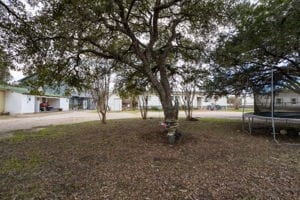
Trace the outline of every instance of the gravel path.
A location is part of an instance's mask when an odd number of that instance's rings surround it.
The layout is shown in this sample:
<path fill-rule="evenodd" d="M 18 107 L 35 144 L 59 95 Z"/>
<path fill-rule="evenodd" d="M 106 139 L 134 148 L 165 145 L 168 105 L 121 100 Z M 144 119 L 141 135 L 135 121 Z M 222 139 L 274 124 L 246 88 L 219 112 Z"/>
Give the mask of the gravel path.
<path fill-rule="evenodd" d="M 89 121 L 99 120 L 98 114 L 96 112 L 86 111 L 71 111 L 69 112 L 43 113 L 33 114 L 28 114 L 13 116 L 8 116 L 0 117 L 0 138 L 10 136 L 11 134 L 10 132 L 23 129 L 30 129 L 38 127 L 42 127 L 51 125 L 68 124 L 84 122 Z M 193 115 L 195 117 L 223 118 L 234 119 L 241 119 L 242 113 L 238 112 L 224 112 L 216 111 L 218 112 L 195 111 Z M 136 118 L 140 118 L 140 112 L 113 112 L 108 114 L 107 119 L 115 119 Z M 159 118 L 163 118 L 163 112 L 149 112 L 148 115 L 150 117 Z M 179 116 L 184 118 L 184 112 L 180 112 Z"/>

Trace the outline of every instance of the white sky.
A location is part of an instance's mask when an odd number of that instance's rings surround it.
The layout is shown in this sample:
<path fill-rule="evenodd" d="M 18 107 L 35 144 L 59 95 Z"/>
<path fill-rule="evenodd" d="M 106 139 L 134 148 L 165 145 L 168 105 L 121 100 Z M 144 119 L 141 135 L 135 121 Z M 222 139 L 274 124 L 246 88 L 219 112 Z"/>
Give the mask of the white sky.
<path fill-rule="evenodd" d="M 16 81 L 21 79 L 25 77 L 22 71 L 17 71 L 11 70 L 11 72 L 10 72 L 13 78 L 12 82 L 13 81 Z"/>

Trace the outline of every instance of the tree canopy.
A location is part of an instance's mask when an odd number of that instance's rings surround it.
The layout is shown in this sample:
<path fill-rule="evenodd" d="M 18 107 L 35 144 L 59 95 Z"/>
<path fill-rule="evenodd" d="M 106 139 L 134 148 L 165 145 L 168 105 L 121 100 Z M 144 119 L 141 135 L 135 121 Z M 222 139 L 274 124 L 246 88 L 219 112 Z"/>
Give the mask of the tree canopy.
<path fill-rule="evenodd" d="M 1 18 L 1 23 L 6 34 L 1 35 L 8 40 L 15 53 L 26 65 L 25 71 L 29 72 L 34 71 L 42 74 L 46 77 L 61 79 L 74 85 L 78 85 L 87 69 L 84 61 L 94 57 L 112 60 L 123 66 L 124 70 L 131 69 L 143 75 L 157 92 L 160 98 L 164 111 L 166 119 L 174 119 L 175 111 L 172 101 L 170 81 L 170 75 L 175 70 L 172 64 L 181 59 L 199 59 L 199 55 L 205 50 L 212 47 L 213 40 L 207 37 L 217 33 L 219 25 L 222 25 L 227 17 L 227 11 L 233 6 L 235 1 L 227 0 L 147 0 L 143 1 L 131 0 L 114 0 L 110 1 L 102 0 L 59 0 L 55 1 L 30 1 L 32 6 L 38 6 L 34 14 L 28 15 L 24 5 L 9 0 L 9 5 L 0 0 L 1 10 L 5 13 Z"/>
<path fill-rule="evenodd" d="M 7 84 L 9 80 L 11 80 L 12 76 L 11 78 L 10 70 L 13 66 L 12 67 L 11 59 L 8 54 L 4 51 L 4 49 L 0 47 L 0 84 Z"/>
<path fill-rule="evenodd" d="M 255 4 L 247 3 L 241 4 L 236 8 L 232 14 L 233 20 L 233 31 L 223 36 L 219 42 L 219 46 L 217 50 L 214 54 L 214 78 L 210 85 L 217 89 L 222 93 L 239 93 L 244 89 L 250 89 L 258 92 L 271 83 L 271 72 L 273 69 L 275 83 L 277 86 L 286 87 L 296 92 L 300 93 L 300 56 L 299 58 L 300 50 L 300 2 L 296 0 L 262 0 Z"/>

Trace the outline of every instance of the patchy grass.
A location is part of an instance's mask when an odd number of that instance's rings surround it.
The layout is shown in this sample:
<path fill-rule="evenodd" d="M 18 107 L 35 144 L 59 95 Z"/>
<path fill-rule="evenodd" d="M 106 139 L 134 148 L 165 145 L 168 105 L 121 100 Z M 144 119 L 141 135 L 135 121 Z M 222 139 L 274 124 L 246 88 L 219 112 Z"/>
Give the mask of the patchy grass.
<path fill-rule="evenodd" d="M 20 142 L 29 139 L 31 140 L 45 138 L 53 138 L 51 139 L 58 137 L 67 133 L 67 132 L 64 127 L 60 126 L 50 126 L 46 128 L 36 128 L 32 130 L 20 130 L 15 132 L 12 137 L 11 136 L 8 140 L 12 142 Z"/>
<path fill-rule="evenodd" d="M 241 121 L 242 120 L 233 119 L 217 118 L 208 118 L 204 117 L 206 118 L 200 118 L 198 119 L 202 122 L 215 123 L 219 123 L 217 122 L 222 123 L 240 123 Z"/>
<path fill-rule="evenodd" d="M 0 172 L 1 173 L 7 174 L 14 173 L 22 173 L 27 171 L 34 170 L 41 162 L 41 161 L 39 157 L 36 153 L 30 153 L 25 157 L 27 158 L 22 159 L 14 156 L 5 160 L 3 160 L 1 165 Z"/>
<path fill-rule="evenodd" d="M 299 199 L 300 171 L 300 148 L 295 146 L 276 145 L 269 135 L 263 134 L 251 136 L 241 132 L 241 121 L 218 119 L 202 119 L 194 122 L 180 121 L 180 130 L 185 133 L 182 143 L 172 146 L 168 145 L 158 120 L 110 120 L 107 125 L 102 125 L 98 121 L 69 125 L 57 126 L 31 131 L 19 131 L 11 138 L 0 141 L 0 199 L 295 199 Z"/>
<path fill-rule="evenodd" d="M 232 108 L 229 108 L 225 111 L 232 112 L 243 112 L 243 108 L 236 109 Z M 245 108 L 244 112 L 246 113 L 249 112 L 254 112 L 254 109 L 252 108 Z"/>

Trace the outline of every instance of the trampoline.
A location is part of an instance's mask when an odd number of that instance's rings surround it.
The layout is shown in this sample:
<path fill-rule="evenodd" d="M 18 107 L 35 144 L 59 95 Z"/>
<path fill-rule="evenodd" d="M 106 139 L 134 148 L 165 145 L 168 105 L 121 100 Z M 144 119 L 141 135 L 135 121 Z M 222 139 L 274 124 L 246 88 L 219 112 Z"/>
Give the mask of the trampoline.
<path fill-rule="evenodd" d="M 276 122 L 279 122 L 287 124 L 300 124 L 300 112 L 274 112 L 273 117 L 271 112 L 263 112 L 259 113 L 244 113 L 243 116 L 243 128 L 245 132 L 245 128 L 244 125 L 246 120 L 248 123 L 248 131 L 251 135 L 253 131 L 254 120 L 267 123 L 269 122 L 271 123 L 273 119 L 275 123 Z"/>
<path fill-rule="evenodd" d="M 291 125 L 296 126 L 300 125 L 300 107 L 299 102 L 297 105 L 297 98 L 292 98 L 290 104 L 283 102 L 284 97 L 289 97 L 288 93 L 284 94 L 283 98 L 278 98 L 278 92 L 284 88 L 276 86 L 276 82 L 277 83 L 283 82 L 280 80 L 274 81 L 274 68 L 272 68 L 271 73 L 271 82 L 270 87 L 267 87 L 268 91 L 264 93 L 269 94 L 263 98 L 260 98 L 261 102 L 266 102 L 259 104 L 257 102 L 258 99 L 254 99 L 255 104 L 254 109 L 255 113 L 245 113 L 243 108 L 243 129 L 245 132 L 245 121 L 248 120 L 248 131 L 251 135 L 253 131 L 254 120 L 259 121 L 266 126 L 270 121 L 272 128 L 272 133 L 274 141 L 278 144 L 280 144 L 276 137 L 276 123 L 283 123 Z M 297 143 L 285 143 L 291 145 L 300 145 Z M 300 134 L 300 130 L 299 132 L 297 128 L 296 132 L 299 137 Z M 298 80 L 300 80 L 298 76 Z"/>

